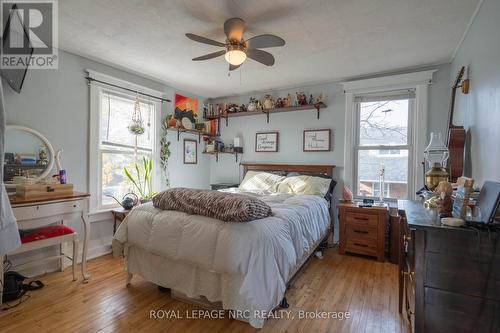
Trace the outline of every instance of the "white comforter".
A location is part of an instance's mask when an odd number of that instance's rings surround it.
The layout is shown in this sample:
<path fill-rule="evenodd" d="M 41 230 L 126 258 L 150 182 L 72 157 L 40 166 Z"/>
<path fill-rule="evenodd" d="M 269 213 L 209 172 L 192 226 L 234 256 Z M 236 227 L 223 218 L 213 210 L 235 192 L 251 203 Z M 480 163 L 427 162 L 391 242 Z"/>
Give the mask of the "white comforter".
<path fill-rule="evenodd" d="M 244 277 L 239 294 L 250 308 L 237 310 L 270 311 L 279 304 L 284 295 L 286 284 L 294 267 L 318 240 L 324 235 L 330 224 L 327 201 L 322 197 L 309 195 L 292 196 L 284 194 L 273 194 L 253 193 L 272 207 L 273 216 L 255 221 L 239 223 L 225 222 L 203 216 L 191 215 L 177 211 L 160 210 L 150 204 L 142 205 L 131 212 L 119 227 L 114 237 L 113 248 L 115 255 L 121 255 L 127 246 L 137 246 L 151 253 L 170 259 L 191 263 L 209 271 L 222 274 L 237 275 Z"/>

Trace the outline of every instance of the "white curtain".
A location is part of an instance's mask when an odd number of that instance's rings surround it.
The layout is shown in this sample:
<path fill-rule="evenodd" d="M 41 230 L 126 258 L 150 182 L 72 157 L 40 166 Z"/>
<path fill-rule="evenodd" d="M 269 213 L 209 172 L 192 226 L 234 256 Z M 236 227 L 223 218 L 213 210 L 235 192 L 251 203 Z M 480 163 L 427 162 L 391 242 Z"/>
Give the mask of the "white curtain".
<path fill-rule="evenodd" d="M 3 90 L 1 79 L 0 80 L 0 174 L 1 184 L 0 189 L 1 193 L 0 200 L 0 254 L 5 254 L 15 249 L 21 245 L 16 219 L 13 214 L 3 180 L 4 162 L 5 124 L 5 114 Z"/>

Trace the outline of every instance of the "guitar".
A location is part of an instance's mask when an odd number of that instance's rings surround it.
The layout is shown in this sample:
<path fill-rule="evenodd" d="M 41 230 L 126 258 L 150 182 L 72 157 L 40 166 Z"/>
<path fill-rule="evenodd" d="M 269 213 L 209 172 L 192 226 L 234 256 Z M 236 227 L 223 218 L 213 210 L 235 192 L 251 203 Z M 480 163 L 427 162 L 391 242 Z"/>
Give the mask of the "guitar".
<path fill-rule="evenodd" d="M 452 87 L 450 104 L 448 133 L 446 145 L 449 150 L 449 157 L 448 162 L 450 177 L 450 182 L 455 183 L 458 177 L 462 176 L 464 163 L 464 151 L 466 136 L 466 132 L 463 126 L 457 126 L 453 124 L 453 120 L 456 92 L 457 88 L 461 87 L 462 80 L 465 72 L 465 67 L 463 66 L 459 71 Z"/>

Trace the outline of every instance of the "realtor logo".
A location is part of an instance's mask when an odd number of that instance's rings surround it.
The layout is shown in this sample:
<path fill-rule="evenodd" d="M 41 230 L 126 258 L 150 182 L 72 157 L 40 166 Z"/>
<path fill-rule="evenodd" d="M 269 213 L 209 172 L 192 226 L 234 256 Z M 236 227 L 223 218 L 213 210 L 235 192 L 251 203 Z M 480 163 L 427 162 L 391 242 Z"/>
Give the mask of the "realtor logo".
<path fill-rule="evenodd" d="M 0 68 L 5 69 L 20 69 L 28 67 L 39 69 L 58 69 L 58 4 L 57 0 L 33 0 L 29 1 L 25 0 L 1 0 L 1 20 L 2 34 Z"/>

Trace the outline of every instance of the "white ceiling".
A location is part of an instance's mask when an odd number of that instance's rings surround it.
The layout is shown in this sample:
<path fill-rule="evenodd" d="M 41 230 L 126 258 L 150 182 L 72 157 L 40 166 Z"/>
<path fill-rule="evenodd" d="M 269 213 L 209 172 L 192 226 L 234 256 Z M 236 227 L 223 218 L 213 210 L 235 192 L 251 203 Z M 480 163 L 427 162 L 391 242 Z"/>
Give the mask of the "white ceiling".
<path fill-rule="evenodd" d="M 477 6 L 478 0 L 226 0 L 63 0 L 59 2 L 60 47 L 70 52 L 134 71 L 181 89 L 207 97 L 224 96 L 283 87 L 330 81 L 337 79 L 390 71 L 423 65 L 442 63 L 450 60 Z M 270 68 L 248 59 L 240 70 L 234 71 L 228 78 L 228 66 L 223 57 L 201 62 L 193 62 L 191 58 L 220 50 L 216 47 L 197 43 L 187 39 L 183 34 L 190 32 L 224 42 L 223 24 L 226 18 L 240 16 L 248 23 L 245 38 L 264 33 L 276 34 L 286 40 L 286 47 L 265 49 L 275 55 L 276 64 Z"/>

